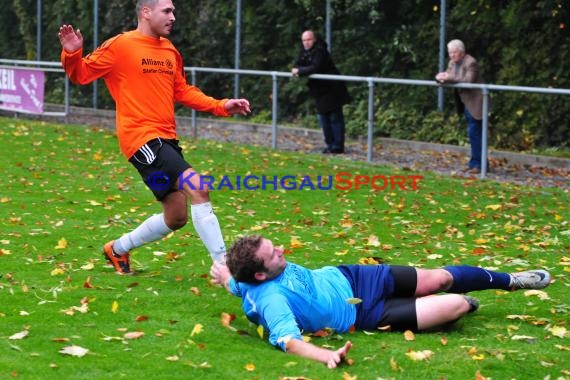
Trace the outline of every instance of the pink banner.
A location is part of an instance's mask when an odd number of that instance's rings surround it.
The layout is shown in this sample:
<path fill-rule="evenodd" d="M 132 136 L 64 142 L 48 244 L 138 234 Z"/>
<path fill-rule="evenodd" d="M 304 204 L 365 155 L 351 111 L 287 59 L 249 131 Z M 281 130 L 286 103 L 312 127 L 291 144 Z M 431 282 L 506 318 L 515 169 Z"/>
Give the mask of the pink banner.
<path fill-rule="evenodd" d="M 0 68 L 0 109 L 11 110 L 28 113 L 43 113 L 44 99 L 44 83 L 45 77 L 43 71 L 14 68 Z"/>

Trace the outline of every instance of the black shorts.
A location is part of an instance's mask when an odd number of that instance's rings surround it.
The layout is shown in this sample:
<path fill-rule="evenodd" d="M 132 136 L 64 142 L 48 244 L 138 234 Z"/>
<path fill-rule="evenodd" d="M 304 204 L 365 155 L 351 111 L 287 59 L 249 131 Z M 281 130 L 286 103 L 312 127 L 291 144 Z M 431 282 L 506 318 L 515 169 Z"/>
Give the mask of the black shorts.
<path fill-rule="evenodd" d="M 129 158 L 129 162 L 137 169 L 146 185 L 153 193 L 156 199 L 160 201 L 164 199 L 166 195 L 177 190 L 176 185 L 178 179 L 186 169 L 191 168 L 190 164 L 186 162 L 182 154 L 182 149 L 178 144 L 178 140 L 172 139 L 167 139 L 157 138 L 149 141 L 140 148 L 134 155 Z"/>
<path fill-rule="evenodd" d="M 413 331 L 418 331 L 416 307 L 415 303 L 416 299 L 414 296 L 417 285 L 417 273 L 415 268 L 407 266 L 390 266 L 391 271 L 394 282 L 394 292 L 392 296 L 385 301 L 383 312 L 378 323 L 378 327 L 390 326 L 391 330 L 400 331 L 410 330 Z"/>

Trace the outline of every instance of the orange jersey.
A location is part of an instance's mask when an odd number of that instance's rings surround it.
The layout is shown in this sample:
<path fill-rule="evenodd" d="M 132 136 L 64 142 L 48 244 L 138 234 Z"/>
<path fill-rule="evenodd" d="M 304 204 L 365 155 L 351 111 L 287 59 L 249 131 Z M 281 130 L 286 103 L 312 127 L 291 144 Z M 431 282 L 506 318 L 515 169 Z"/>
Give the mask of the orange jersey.
<path fill-rule="evenodd" d="M 117 35 L 106 41 L 92 53 L 82 59 L 82 49 L 69 54 L 64 49 L 61 54 L 61 62 L 72 83 L 87 84 L 99 78 L 103 78 L 116 104 L 116 125 L 120 149 L 128 159 L 143 145 L 150 140 L 159 137 L 170 139 L 177 138 L 174 108 L 174 102 L 180 103 L 196 110 L 208 112 L 220 116 L 230 116 L 224 108 L 227 99 L 218 100 L 208 96 L 196 87 L 188 84 L 184 73 L 182 57 L 178 51 L 168 39 L 162 38 L 158 39 L 146 36 L 134 30 Z"/>

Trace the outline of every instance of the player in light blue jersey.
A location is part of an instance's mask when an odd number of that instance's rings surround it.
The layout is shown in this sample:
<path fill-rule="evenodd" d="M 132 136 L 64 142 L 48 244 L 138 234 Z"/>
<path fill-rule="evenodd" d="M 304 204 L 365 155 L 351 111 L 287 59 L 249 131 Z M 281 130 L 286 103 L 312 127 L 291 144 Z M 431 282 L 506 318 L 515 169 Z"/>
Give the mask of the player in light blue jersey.
<path fill-rule="evenodd" d="M 455 321 L 467 313 L 476 311 L 479 303 L 475 298 L 459 294 L 471 291 L 490 289 L 515 290 L 524 288 L 539 289 L 548 286 L 550 282 L 550 274 L 543 270 L 533 270 L 511 274 L 487 270 L 472 266 L 449 266 L 438 269 L 423 269 L 406 266 L 384 265 L 352 265 L 328 266 L 312 270 L 286 261 L 282 249 L 274 246 L 270 240 L 257 236 L 247 236 L 237 240 L 230 249 L 226 259 L 227 266 L 222 264 L 213 264 L 210 272 L 214 282 L 223 285 L 231 293 L 242 298 L 242 307 L 248 319 L 254 323 L 263 326 L 269 333 L 270 343 L 289 353 L 321 362 L 334 369 L 346 356 L 351 347 L 349 340 L 339 350 L 331 350 L 303 341 L 301 333 L 309 333 L 328 328 L 340 333 L 348 331 L 352 327 L 362 330 L 375 330 L 380 327 L 390 326 L 391 330 L 407 330 L 418 331 L 430 329 Z M 451 293 L 431 296 L 440 292 Z"/>

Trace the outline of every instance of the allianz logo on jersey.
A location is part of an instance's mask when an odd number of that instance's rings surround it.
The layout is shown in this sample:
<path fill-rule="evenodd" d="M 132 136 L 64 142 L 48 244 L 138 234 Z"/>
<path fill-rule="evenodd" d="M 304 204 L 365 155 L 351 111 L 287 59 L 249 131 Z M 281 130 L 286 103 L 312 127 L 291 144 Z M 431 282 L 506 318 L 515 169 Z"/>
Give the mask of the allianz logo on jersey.
<path fill-rule="evenodd" d="M 142 58 L 141 65 L 144 66 L 154 66 L 165 67 L 169 69 L 173 69 L 173 63 L 168 59 L 164 61 L 154 59 L 150 58 Z"/>

